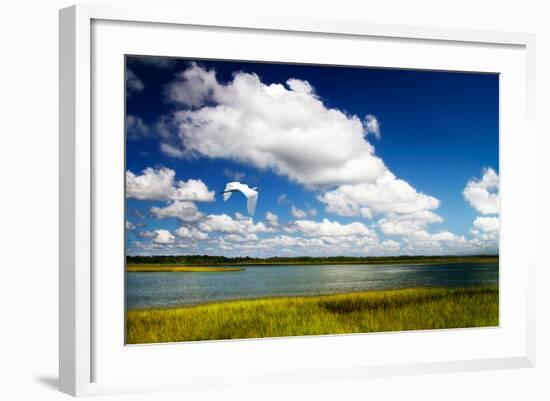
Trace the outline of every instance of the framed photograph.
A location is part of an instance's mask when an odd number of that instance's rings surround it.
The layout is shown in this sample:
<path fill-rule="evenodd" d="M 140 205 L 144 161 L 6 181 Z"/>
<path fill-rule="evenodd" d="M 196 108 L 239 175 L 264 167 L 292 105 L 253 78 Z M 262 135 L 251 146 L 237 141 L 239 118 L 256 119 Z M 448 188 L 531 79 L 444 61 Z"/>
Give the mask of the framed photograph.
<path fill-rule="evenodd" d="M 236 386 L 252 382 L 272 383 L 533 366 L 535 361 L 533 260 L 535 205 L 534 133 L 531 128 L 534 79 L 533 35 L 253 17 L 237 21 L 147 9 L 114 9 L 102 6 L 75 6 L 60 11 L 60 245 L 60 390 L 75 395 Z"/>

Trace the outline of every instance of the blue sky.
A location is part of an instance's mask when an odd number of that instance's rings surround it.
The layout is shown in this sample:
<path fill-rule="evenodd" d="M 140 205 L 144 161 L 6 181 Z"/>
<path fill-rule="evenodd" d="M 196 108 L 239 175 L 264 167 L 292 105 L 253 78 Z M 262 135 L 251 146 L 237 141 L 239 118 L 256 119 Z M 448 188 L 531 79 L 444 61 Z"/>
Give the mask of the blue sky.
<path fill-rule="evenodd" d="M 196 60 L 126 56 L 126 106 L 127 254 L 209 254 L 242 256 L 456 254 L 498 253 L 499 200 L 498 165 L 498 75 L 328 66 Z M 259 187 L 259 202 L 254 216 L 246 215 L 246 199 L 239 195 L 224 203 L 220 194 L 229 180 Z"/>

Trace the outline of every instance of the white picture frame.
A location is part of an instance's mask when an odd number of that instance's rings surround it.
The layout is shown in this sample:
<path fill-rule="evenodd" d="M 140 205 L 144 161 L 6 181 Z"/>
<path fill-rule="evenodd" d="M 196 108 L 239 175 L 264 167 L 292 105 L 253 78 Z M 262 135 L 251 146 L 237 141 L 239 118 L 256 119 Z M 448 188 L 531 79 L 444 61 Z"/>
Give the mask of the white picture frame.
<path fill-rule="evenodd" d="M 115 314 L 108 321 L 94 301 L 94 293 L 100 286 L 106 300 L 115 299 L 116 285 L 104 289 L 102 276 L 94 273 L 97 260 L 101 260 L 94 247 L 94 234 L 100 229 L 97 192 L 97 157 L 105 148 L 94 141 L 94 127 L 99 126 L 92 82 L 99 66 L 94 58 L 105 40 L 93 41 L 94 24 L 105 22 L 111 33 L 131 29 L 126 26 L 114 27 L 118 23 L 132 23 L 136 33 L 148 26 L 163 36 L 163 30 L 190 27 L 234 32 L 244 37 L 260 32 L 276 35 L 302 35 L 317 39 L 336 37 L 345 40 L 361 40 L 408 41 L 412 43 L 456 46 L 457 52 L 470 48 L 484 51 L 485 47 L 508 50 L 521 74 L 510 80 L 524 95 L 515 100 L 522 107 L 513 126 L 522 129 L 521 141 L 506 134 L 501 150 L 501 164 L 517 166 L 514 170 L 504 168 L 502 190 L 504 211 L 502 224 L 525 227 L 520 240 L 503 225 L 501 244 L 503 250 L 514 241 L 519 249 L 501 255 L 501 261 L 517 262 L 519 253 L 533 254 L 536 211 L 535 206 L 535 133 L 533 129 L 534 93 L 534 34 L 491 32 L 404 26 L 394 26 L 342 21 L 325 21 L 249 16 L 238 19 L 189 14 L 182 10 L 167 10 L 153 7 L 139 8 L 114 8 L 107 6 L 79 5 L 60 10 L 60 368 L 60 390 L 74 396 L 141 391 L 157 391 L 171 389 L 194 389 L 245 384 L 250 380 L 267 383 L 366 377 L 535 366 L 535 327 L 534 260 L 526 258 L 521 262 L 521 274 L 516 277 L 511 273 L 503 278 L 511 300 L 521 300 L 513 315 L 497 329 L 428 332 L 403 334 L 413 341 L 444 346 L 446 341 L 477 340 L 497 343 L 494 350 L 483 352 L 474 350 L 464 358 L 441 355 L 443 359 L 419 360 L 412 354 L 399 361 L 383 354 L 371 361 L 351 360 L 336 360 L 337 350 L 345 342 L 362 348 L 366 341 L 383 343 L 387 339 L 399 347 L 396 334 L 309 337 L 300 339 L 254 340 L 177 345 L 173 344 L 131 348 L 129 360 L 161 361 L 175 351 L 189 353 L 189 364 L 208 354 L 247 361 L 248 354 L 257 353 L 277 368 L 272 369 L 239 367 L 240 380 L 225 374 L 222 366 L 217 374 L 205 375 L 200 368 L 187 372 L 184 379 L 173 377 L 132 380 L 115 374 L 103 375 L 100 366 L 111 365 L 117 370 L 122 359 L 107 359 L 106 334 L 98 335 L 98 327 L 107 327 L 106 322 L 121 318 Z M 325 359 L 300 364 L 294 369 L 285 369 L 285 364 L 292 365 L 293 359 L 273 357 L 275 351 L 292 355 L 314 355 L 327 349 Z M 496 57 L 490 71 L 501 72 L 499 66 L 508 56 Z M 111 41 L 115 47 L 124 41 L 123 34 Z M 401 68 L 422 68 L 422 64 L 402 65 L 396 62 Z M 507 302 L 501 303 L 501 314 L 507 312 Z M 105 362 L 96 364 L 97 356 Z M 154 44 L 155 34 L 148 36 Z M 123 98 L 113 101 L 123 104 Z M 457 68 L 468 69 L 466 64 Z M 121 184 L 115 180 L 110 185 Z"/>

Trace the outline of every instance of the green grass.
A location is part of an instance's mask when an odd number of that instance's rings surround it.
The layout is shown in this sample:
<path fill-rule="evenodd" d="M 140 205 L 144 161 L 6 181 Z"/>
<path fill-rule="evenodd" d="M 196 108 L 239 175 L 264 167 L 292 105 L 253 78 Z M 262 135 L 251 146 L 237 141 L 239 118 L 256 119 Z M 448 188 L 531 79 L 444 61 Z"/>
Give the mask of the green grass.
<path fill-rule="evenodd" d="M 235 272 L 244 270 L 243 268 L 229 267 L 219 267 L 197 266 L 166 265 L 150 264 L 145 264 L 141 265 L 127 265 L 126 270 L 128 272 Z"/>
<path fill-rule="evenodd" d="M 374 332 L 432 329 L 499 326 L 498 286 L 464 288 L 422 288 L 361 292 L 337 295 L 275 298 L 230 301 L 190 307 L 132 310 L 127 311 L 127 344 L 270 337 Z"/>

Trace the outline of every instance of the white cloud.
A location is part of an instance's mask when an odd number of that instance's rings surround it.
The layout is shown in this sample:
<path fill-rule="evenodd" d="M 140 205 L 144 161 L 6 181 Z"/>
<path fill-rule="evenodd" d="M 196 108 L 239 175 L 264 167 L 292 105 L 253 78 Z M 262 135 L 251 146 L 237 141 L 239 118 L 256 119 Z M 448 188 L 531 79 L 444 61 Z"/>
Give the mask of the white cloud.
<path fill-rule="evenodd" d="M 126 136 L 128 140 L 137 140 L 145 138 L 151 136 L 151 131 L 148 125 L 145 124 L 141 118 L 131 115 L 126 115 Z"/>
<path fill-rule="evenodd" d="M 152 239 L 153 243 L 160 244 L 170 244 L 174 243 L 175 239 L 174 235 L 168 231 L 163 229 L 158 229 L 160 230 L 155 230 L 156 236 Z"/>
<path fill-rule="evenodd" d="M 497 173 L 491 167 L 484 170 L 481 180 L 473 179 L 468 182 L 463 192 L 464 197 L 476 211 L 484 215 L 491 214 L 499 214 L 500 210 L 499 199 L 499 178 Z M 472 229 L 470 231 L 473 237 L 469 242 L 469 245 L 478 252 L 486 252 L 499 253 L 500 221 L 499 216 L 479 216 L 474 220 Z"/>
<path fill-rule="evenodd" d="M 142 91 L 145 87 L 142 81 L 136 75 L 132 70 L 128 69 L 126 71 L 126 93 L 129 95 L 133 94 L 131 93 Z"/>
<path fill-rule="evenodd" d="M 153 238 L 157 236 L 156 232 L 152 231 L 141 231 L 136 234 L 141 238 Z"/>
<path fill-rule="evenodd" d="M 440 223 L 444 220 L 439 215 L 427 210 L 423 210 L 412 213 L 404 214 L 388 213 L 386 216 L 378 221 L 378 225 L 383 233 L 387 235 L 397 235 L 402 236 L 407 235 L 411 235 L 419 231 L 424 231 L 426 226 L 433 223 Z"/>
<path fill-rule="evenodd" d="M 205 240 L 209 238 L 208 234 L 201 231 L 195 227 L 193 227 L 181 226 L 181 227 L 177 229 L 174 233 L 177 237 L 185 239 L 194 240 L 201 240 L 201 241 Z"/>
<path fill-rule="evenodd" d="M 370 113 L 363 119 L 325 105 L 309 82 L 292 78 L 284 84 L 264 84 L 256 74 L 240 72 L 234 74 L 232 80 L 226 83 L 219 83 L 214 70 L 208 71 L 193 63 L 170 84 L 167 92 L 171 100 L 185 107 L 174 113 L 172 124 L 177 127 L 179 141 L 173 144 L 184 158 L 205 157 L 226 159 L 250 165 L 260 169 L 268 169 L 308 188 L 320 191 L 318 199 L 325 204 L 327 212 L 345 216 L 358 216 L 369 218 L 378 213 L 408 213 L 436 209 L 440 202 L 433 197 L 418 191 L 405 181 L 397 178 L 374 152 L 374 147 L 367 141 L 370 134 L 380 138 L 380 122 Z M 280 195 L 279 203 L 287 202 L 286 195 Z"/>
<path fill-rule="evenodd" d="M 390 171 L 387 171 L 373 182 L 350 185 L 342 185 L 336 189 L 320 195 L 318 199 L 327 205 L 326 211 L 345 216 L 358 216 L 369 217 L 374 213 L 412 213 L 436 209 L 440 203 L 436 198 L 417 191 L 405 181 L 396 178 Z"/>
<path fill-rule="evenodd" d="M 152 208 L 151 213 L 157 217 L 174 217 L 194 223 L 181 229 L 180 238 L 193 237 L 193 228 L 200 233 L 219 233 L 214 237 L 204 239 L 211 246 L 218 246 L 222 249 L 253 251 L 256 246 L 265 251 L 284 242 L 305 251 L 310 247 L 320 252 L 403 252 L 426 253 L 440 251 L 486 249 L 495 234 L 474 225 L 473 239 L 467 240 L 448 231 L 429 232 L 428 225 L 442 222 L 442 218 L 433 212 L 440 206 L 439 200 L 412 187 L 409 183 L 396 177 L 376 154 L 373 146 L 369 143 L 370 135 L 380 139 L 380 124 L 376 117 L 369 114 L 363 119 L 325 105 L 309 82 L 293 78 L 282 84 L 264 84 L 257 75 L 238 71 L 228 83 L 218 83 L 215 73 L 193 64 L 166 88 L 169 98 L 182 108 L 163 121 L 161 150 L 166 154 L 181 158 L 203 157 L 224 159 L 271 171 L 316 192 L 326 211 L 337 215 L 367 218 L 382 215 L 376 225 L 384 234 L 400 236 L 402 242 L 391 239 L 379 242 L 373 229 L 360 222 L 344 224 L 326 219 L 320 222 L 305 219 L 317 215 L 317 210 L 308 206 L 304 211 L 292 206 L 291 213 L 298 221 L 288 226 L 279 225 L 278 216 L 270 212 L 266 213 L 266 223 L 256 223 L 243 215 L 202 215 L 193 202 L 213 200 L 214 195 L 201 180 L 175 181 L 175 173 L 169 169 L 147 169 L 139 176 L 127 171 L 128 198 L 175 201 L 165 207 Z M 464 197 L 483 214 L 498 214 L 498 194 L 490 192 L 498 187 L 498 175 L 489 168 L 480 181 L 470 180 L 464 191 Z M 270 238 L 257 234 L 273 232 L 284 229 L 298 237 L 280 235 Z M 284 193 L 278 199 L 279 204 L 293 204 Z"/>
<path fill-rule="evenodd" d="M 192 67 L 178 74 L 178 80 L 168 86 L 167 91 L 169 98 L 174 101 L 192 107 L 200 107 L 205 101 L 211 97 L 213 93 L 219 85 L 216 78 L 213 70 L 207 71 L 199 67 L 193 62 Z"/>
<path fill-rule="evenodd" d="M 184 157 L 184 153 L 179 149 L 167 143 L 162 142 L 161 144 L 160 142 L 160 148 L 161 152 L 168 156 L 178 158 L 182 158 Z"/>
<path fill-rule="evenodd" d="M 368 136 L 368 134 L 372 134 L 376 139 L 380 140 L 381 138 L 380 124 L 378 120 L 374 115 L 370 114 L 369 114 L 367 115 L 366 115 L 364 124 L 365 126 L 365 132 Z"/>
<path fill-rule="evenodd" d="M 308 214 L 304 211 L 294 206 L 292 206 L 291 211 L 292 216 L 296 218 L 302 219 L 306 218 Z"/>
<path fill-rule="evenodd" d="M 405 248 L 401 248 L 405 253 L 416 254 L 449 254 L 474 253 L 476 248 L 472 241 L 448 231 L 428 232 L 427 225 L 443 222 L 443 219 L 438 215 L 428 210 L 424 210 L 406 214 L 388 213 L 383 218 L 378 221 L 377 225 L 384 234 L 390 236 L 399 236 L 405 244 Z"/>
<path fill-rule="evenodd" d="M 205 202 L 209 202 L 214 201 L 214 191 L 209 191 L 207 187 L 201 180 L 190 179 L 186 181 L 180 181 L 177 183 L 177 187 L 172 194 L 171 199 L 178 200 L 183 200 Z"/>
<path fill-rule="evenodd" d="M 500 228 L 499 219 L 499 217 L 478 217 L 474 220 L 473 224 L 474 228 L 483 232 L 498 232 Z"/>
<path fill-rule="evenodd" d="M 314 94 L 314 90 L 312 86 L 306 81 L 290 78 L 292 79 L 287 80 L 287 84 L 291 90 L 297 93 L 301 93 L 303 94 L 310 95 Z"/>
<path fill-rule="evenodd" d="M 482 252 L 493 253 L 498 254 L 499 250 L 499 234 L 498 230 L 496 231 L 481 232 L 475 229 L 470 230 L 474 238 L 469 241 L 471 248 L 475 250 L 476 253 Z"/>
<path fill-rule="evenodd" d="M 399 242 L 390 240 L 380 243 L 374 232 L 365 235 L 363 229 L 349 228 L 350 227 L 334 229 L 334 227 L 324 228 L 322 223 L 317 223 L 321 226 L 311 231 L 312 235 L 302 236 L 278 235 L 273 237 L 261 239 L 247 247 L 261 255 L 306 255 L 317 256 L 352 255 L 362 256 L 367 255 L 380 255 L 389 254 L 398 250 L 401 246 Z M 241 248 L 240 245 L 233 248 L 237 253 Z M 344 234 L 342 235 L 332 235 L 334 234 Z M 362 234 L 354 234 L 358 232 Z M 322 236 L 315 236 L 317 234 Z"/>
<path fill-rule="evenodd" d="M 407 246 L 405 248 L 408 253 L 417 254 L 429 254 L 442 253 L 447 254 L 466 253 L 470 249 L 470 245 L 464 236 L 458 236 L 450 232 L 446 231 L 435 233 L 430 233 L 425 230 L 418 230 L 404 237 L 403 240 Z"/>
<path fill-rule="evenodd" d="M 200 180 L 189 179 L 188 181 L 179 181 L 175 184 L 175 171 L 167 168 L 154 169 L 149 167 L 142 171 L 142 175 L 136 175 L 128 170 L 126 173 L 126 197 L 142 200 L 169 200 L 202 201 L 214 201 L 214 191 L 209 191 L 206 185 Z"/>
<path fill-rule="evenodd" d="M 173 125 L 173 121 L 168 115 L 162 115 L 157 121 L 155 125 L 155 132 L 162 140 L 170 142 L 177 138 L 177 127 Z"/>
<path fill-rule="evenodd" d="M 182 151 L 189 157 L 196 155 L 234 160 L 263 169 L 270 169 L 294 181 L 310 187 L 371 181 L 379 176 L 386 168 L 382 160 L 373 154 L 374 149 L 364 137 L 366 126 L 357 116 L 350 116 L 340 110 L 327 108 L 316 95 L 308 82 L 292 79 L 287 81 L 287 86 L 280 84 L 265 85 L 257 75 L 240 72 L 235 74 L 232 81 L 226 84 L 219 83 L 213 70 L 207 71 L 194 63 L 169 86 L 168 92 L 170 99 L 188 107 L 175 113 L 175 121 L 178 126 Z"/>
<path fill-rule="evenodd" d="M 383 250 L 389 253 L 393 253 L 398 251 L 401 249 L 401 245 L 399 242 L 392 240 L 388 240 L 381 242 L 380 246 L 382 250 Z"/>
<path fill-rule="evenodd" d="M 276 249 L 280 247 L 292 247 L 300 245 L 302 238 L 297 237 L 293 237 L 286 235 L 279 235 L 263 240 L 260 245 L 264 247 Z"/>
<path fill-rule="evenodd" d="M 321 237 L 328 236 L 328 237 L 335 236 L 351 236 L 355 235 L 370 236 L 375 236 L 375 233 L 365 225 L 359 222 L 355 222 L 347 224 L 342 224 L 338 222 L 329 220 L 325 218 L 322 222 L 318 222 L 310 220 L 299 220 L 295 221 L 291 229 L 305 234 L 311 236 Z"/>
<path fill-rule="evenodd" d="M 149 210 L 153 216 L 157 218 L 177 218 L 182 221 L 187 222 L 194 222 L 200 220 L 203 216 L 194 203 L 189 201 L 175 201 L 165 207 L 153 207 Z"/>
<path fill-rule="evenodd" d="M 287 194 L 281 194 L 277 199 L 278 204 L 290 204 L 291 202 L 288 198 Z"/>
<path fill-rule="evenodd" d="M 230 242 L 234 242 L 241 243 L 245 242 L 256 241 L 258 240 L 258 236 L 254 233 L 249 233 L 247 234 L 241 234 L 243 235 L 237 234 L 229 234 L 224 236 L 223 239 Z"/>
<path fill-rule="evenodd" d="M 260 222 L 255 224 L 252 219 L 239 214 L 237 214 L 235 219 L 225 214 L 219 215 L 209 215 L 203 220 L 199 222 L 199 227 L 202 231 L 211 232 L 217 232 L 231 234 L 238 234 L 242 235 L 252 233 L 269 232 L 273 229 L 268 227 L 262 222 Z"/>
<path fill-rule="evenodd" d="M 158 170 L 149 167 L 142 171 L 142 175 L 137 176 L 128 170 L 126 173 L 126 196 L 129 198 L 133 198 L 143 200 L 164 200 L 169 199 L 173 191 L 173 185 L 175 173 L 173 170 L 165 168 L 158 169 Z"/>
<path fill-rule="evenodd" d="M 126 223 L 125 226 L 126 230 L 132 231 L 136 229 L 136 226 L 127 220 L 126 219 Z"/>
<path fill-rule="evenodd" d="M 464 197 L 477 212 L 484 214 L 499 214 L 499 176 L 491 167 L 484 170 L 481 180 L 473 179 L 468 182 L 463 192 Z"/>
<path fill-rule="evenodd" d="M 265 216 L 270 226 L 275 227 L 279 226 L 279 220 L 277 215 L 276 214 L 269 211 L 267 211 Z"/>

